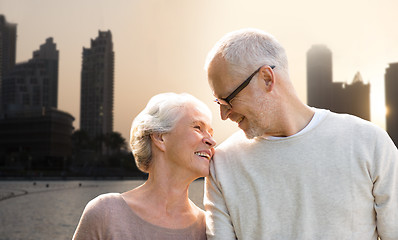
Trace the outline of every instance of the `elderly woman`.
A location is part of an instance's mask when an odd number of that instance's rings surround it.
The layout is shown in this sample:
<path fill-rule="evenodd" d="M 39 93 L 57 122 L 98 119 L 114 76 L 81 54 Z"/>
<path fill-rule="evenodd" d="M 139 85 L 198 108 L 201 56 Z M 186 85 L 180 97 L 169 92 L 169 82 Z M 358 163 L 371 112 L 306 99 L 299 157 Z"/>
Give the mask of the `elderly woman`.
<path fill-rule="evenodd" d="M 165 93 L 154 96 L 143 111 L 136 117 L 132 124 L 130 144 L 138 168 L 142 171 L 148 173 L 148 179 L 143 185 L 121 194 L 117 193 L 110 193 L 98 196 L 87 204 L 73 238 L 78 239 L 183 239 L 206 239 L 204 212 L 188 198 L 188 187 L 196 178 L 208 176 L 209 172 L 209 162 L 214 153 L 215 142 L 212 136 L 213 132 L 211 125 L 211 112 L 205 104 L 188 94 Z"/>

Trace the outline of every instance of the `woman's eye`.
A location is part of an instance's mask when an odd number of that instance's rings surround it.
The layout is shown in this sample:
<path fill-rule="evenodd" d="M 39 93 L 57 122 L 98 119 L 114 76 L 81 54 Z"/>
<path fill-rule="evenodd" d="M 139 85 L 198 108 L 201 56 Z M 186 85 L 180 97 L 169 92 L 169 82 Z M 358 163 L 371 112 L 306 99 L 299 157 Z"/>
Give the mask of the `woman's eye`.
<path fill-rule="evenodd" d="M 201 127 L 197 125 L 198 126 L 194 126 L 194 128 L 200 130 L 201 128 Z"/>

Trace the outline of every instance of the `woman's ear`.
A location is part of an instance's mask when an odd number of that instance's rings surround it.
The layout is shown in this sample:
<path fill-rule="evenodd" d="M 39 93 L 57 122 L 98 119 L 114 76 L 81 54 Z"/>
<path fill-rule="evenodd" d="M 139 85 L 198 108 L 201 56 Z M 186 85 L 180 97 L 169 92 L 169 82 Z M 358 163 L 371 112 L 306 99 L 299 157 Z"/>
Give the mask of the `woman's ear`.
<path fill-rule="evenodd" d="M 164 151 L 166 150 L 166 148 L 164 140 L 164 135 L 160 133 L 154 133 L 150 135 L 151 139 L 153 143 L 159 150 Z"/>

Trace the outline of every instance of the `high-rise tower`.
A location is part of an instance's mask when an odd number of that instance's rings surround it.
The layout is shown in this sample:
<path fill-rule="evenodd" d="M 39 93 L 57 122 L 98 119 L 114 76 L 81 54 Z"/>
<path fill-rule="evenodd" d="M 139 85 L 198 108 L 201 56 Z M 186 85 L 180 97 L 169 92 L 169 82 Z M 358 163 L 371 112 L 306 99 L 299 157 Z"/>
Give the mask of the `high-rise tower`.
<path fill-rule="evenodd" d="M 385 99 L 387 109 L 386 124 L 386 129 L 388 133 L 396 145 L 398 145 L 398 63 L 391 63 L 386 70 L 385 77 Z"/>
<path fill-rule="evenodd" d="M 3 77 L 2 98 L 3 111 L 0 117 L 0 159 L 12 158 L 14 161 L 25 169 L 50 167 L 55 166 L 59 169 L 63 169 L 65 158 L 72 154 L 72 134 L 74 117 L 68 113 L 57 110 L 58 86 L 58 70 L 59 52 L 56 48 L 53 38 L 47 38 L 45 43 L 40 46 L 39 50 L 34 51 L 32 58 L 25 62 L 18 63 Z"/>
<path fill-rule="evenodd" d="M 333 76 L 332 75 L 332 53 L 326 46 L 322 45 L 314 45 L 307 53 L 307 104 L 310 106 L 320 108 L 330 109 L 331 103 L 331 92 Z"/>
<path fill-rule="evenodd" d="M 1 96 L 2 90 L 2 83 L 4 76 L 6 76 L 10 70 L 14 67 L 16 59 L 16 31 L 17 25 L 12 23 L 7 22 L 4 15 L 0 15 L 0 111 L 1 113 L 2 100 Z"/>
<path fill-rule="evenodd" d="M 81 77 L 81 98 L 80 121 L 80 129 L 88 133 L 89 136 L 93 137 L 112 132 L 113 130 L 113 111 L 114 67 L 114 56 L 112 39 L 112 35 L 110 31 L 99 31 L 99 35 L 95 40 L 91 40 L 91 48 L 83 48 L 83 53 Z"/>
<path fill-rule="evenodd" d="M 53 38 L 48 38 L 45 43 L 41 45 L 39 50 L 33 52 L 33 58 L 25 62 L 16 64 L 12 70 L 4 77 L 2 90 L 3 108 L 4 112 L 15 111 L 19 111 L 38 107 L 57 108 L 58 98 L 58 70 L 59 52 L 56 48 L 56 44 L 53 42 Z"/>
<path fill-rule="evenodd" d="M 56 48 L 56 44 L 53 42 L 53 38 L 48 38 L 45 43 L 41 45 L 39 50 L 35 51 L 33 54 L 33 60 L 37 62 L 41 63 L 43 68 L 46 69 L 46 76 L 48 80 L 47 90 L 48 96 L 45 98 L 43 98 L 45 105 L 56 108 L 58 107 L 58 70 L 59 56 L 59 52 Z"/>
<path fill-rule="evenodd" d="M 370 121 L 370 84 L 363 81 L 361 74 L 357 72 L 351 84 L 349 84 L 338 82 L 333 83 L 332 96 L 332 105 L 330 110 L 340 113 L 348 113 L 359 117 L 366 120 Z"/>

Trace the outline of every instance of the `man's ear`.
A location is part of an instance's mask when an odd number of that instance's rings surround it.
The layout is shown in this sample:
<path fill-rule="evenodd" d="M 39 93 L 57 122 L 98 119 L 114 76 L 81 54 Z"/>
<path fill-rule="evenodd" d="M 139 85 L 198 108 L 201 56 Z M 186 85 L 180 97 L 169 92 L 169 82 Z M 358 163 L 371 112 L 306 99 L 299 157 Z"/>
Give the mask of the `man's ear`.
<path fill-rule="evenodd" d="M 166 149 L 166 148 L 164 140 L 164 135 L 160 133 L 154 133 L 150 135 L 152 141 L 155 146 L 159 149 L 164 152 Z"/>
<path fill-rule="evenodd" d="M 261 78 L 264 81 L 267 92 L 271 92 L 273 89 L 275 82 L 275 77 L 274 73 L 269 66 L 263 66 L 260 71 Z"/>
<path fill-rule="evenodd" d="M 273 78 L 271 79 L 266 79 L 265 82 L 266 88 L 268 92 L 271 92 L 272 91 L 274 86 L 274 82 Z"/>

